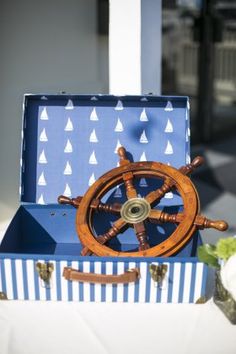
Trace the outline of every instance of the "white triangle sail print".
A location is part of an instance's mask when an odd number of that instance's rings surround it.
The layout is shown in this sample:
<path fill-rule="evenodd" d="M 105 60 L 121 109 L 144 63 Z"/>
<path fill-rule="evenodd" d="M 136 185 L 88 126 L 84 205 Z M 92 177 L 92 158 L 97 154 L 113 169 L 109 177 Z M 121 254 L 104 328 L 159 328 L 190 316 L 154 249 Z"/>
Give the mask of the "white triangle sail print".
<path fill-rule="evenodd" d="M 47 111 L 46 107 L 44 107 L 41 113 L 40 118 L 42 120 L 48 120 L 48 118 L 49 120 Z"/>
<path fill-rule="evenodd" d="M 45 203 L 44 198 L 42 193 L 38 199 L 38 204 L 40 204 L 44 205 Z"/>
<path fill-rule="evenodd" d="M 94 150 L 90 156 L 89 160 L 89 164 L 98 164 L 95 153 L 95 152 Z"/>
<path fill-rule="evenodd" d="M 165 111 L 173 111 L 173 107 L 171 102 L 169 101 L 168 101 L 165 108 Z"/>
<path fill-rule="evenodd" d="M 89 141 L 93 143 L 98 143 L 98 138 L 97 138 L 95 129 L 93 129 L 92 133 L 90 135 Z"/>
<path fill-rule="evenodd" d="M 186 122 L 188 120 L 189 116 L 188 110 L 186 110 L 185 116 Z"/>
<path fill-rule="evenodd" d="M 94 107 L 90 115 L 90 120 L 93 121 L 98 121 L 98 116 L 97 115 L 96 108 Z"/>
<path fill-rule="evenodd" d="M 37 161 L 41 164 L 47 164 L 47 161 L 44 150 L 43 149 L 39 157 L 39 161 Z"/>
<path fill-rule="evenodd" d="M 70 164 L 68 160 L 66 163 L 66 165 L 64 171 L 64 175 L 72 175 L 72 169 Z"/>
<path fill-rule="evenodd" d="M 44 128 L 41 133 L 39 139 L 41 142 L 47 142 L 48 140 L 46 133 L 46 132 L 45 128 Z"/>
<path fill-rule="evenodd" d="M 71 143 L 69 139 L 68 139 L 65 147 L 64 150 L 65 153 L 72 153 L 73 152 L 73 148 Z"/>
<path fill-rule="evenodd" d="M 116 126 L 114 130 L 116 132 L 123 132 L 124 128 L 123 129 L 123 125 L 120 119 L 121 118 L 118 118 Z"/>
<path fill-rule="evenodd" d="M 164 198 L 168 199 L 172 199 L 173 197 L 173 193 L 171 192 L 167 192 L 166 194 L 165 192 Z"/>
<path fill-rule="evenodd" d="M 122 146 L 119 140 L 117 140 L 117 144 L 115 149 L 114 152 L 115 153 L 117 153 L 119 148 Z"/>
<path fill-rule="evenodd" d="M 73 131 L 73 124 L 69 116 L 64 130 L 67 131 Z"/>
<path fill-rule="evenodd" d="M 140 187 L 147 187 L 148 185 L 146 179 L 147 178 L 141 178 L 139 184 Z"/>
<path fill-rule="evenodd" d="M 147 97 L 143 97 L 139 100 L 143 102 L 144 102 L 148 101 Z"/>
<path fill-rule="evenodd" d="M 168 140 L 165 151 L 164 153 L 168 155 L 169 154 L 173 154 L 173 148 L 169 140 Z"/>
<path fill-rule="evenodd" d="M 114 198 L 118 198 L 122 197 L 122 193 L 120 188 L 121 187 L 117 186 L 113 196 Z"/>
<path fill-rule="evenodd" d="M 96 181 L 94 173 L 93 172 L 89 179 L 88 185 L 90 186 L 93 185 L 94 182 Z"/>
<path fill-rule="evenodd" d="M 170 120 L 168 118 L 167 123 L 165 128 L 165 132 L 168 133 L 172 133 L 173 131 L 173 126 Z"/>
<path fill-rule="evenodd" d="M 68 197 L 72 197 L 70 196 L 72 195 L 70 187 L 66 182 L 66 186 L 63 194 Z"/>
<path fill-rule="evenodd" d="M 47 100 L 49 99 L 45 96 L 41 96 L 41 100 Z"/>
<path fill-rule="evenodd" d="M 117 104 L 115 108 L 115 110 L 123 110 L 124 108 L 121 100 L 118 100 Z"/>
<path fill-rule="evenodd" d="M 71 99 L 69 99 L 65 107 L 66 110 L 73 110 L 74 108 L 74 107 L 73 103 Z"/>
<path fill-rule="evenodd" d="M 187 152 L 186 155 L 186 164 L 190 164 L 191 163 L 191 159 L 189 154 Z"/>
<path fill-rule="evenodd" d="M 140 140 L 140 143 L 148 143 L 148 140 L 146 136 L 145 130 L 144 129 L 140 137 L 140 138 L 139 142 Z"/>
<path fill-rule="evenodd" d="M 139 161 L 147 161 L 146 155 L 144 151 L 141 156 Z"/>
<path fill-rule="evenodd" d="M 41 186 L 46 186 L 47 184 L 45 179 L 44 172 L 42 172 L 38 180 L 38 185 Z"/>
<path fill-rule="evenodd" d="M 95 96 L 92 96 L 90 100 L 93 101 L 97 101 L 99 99 Z"/>
<path fill-rule="evenodd" d="M 186 131 L 186 142 L 190 141 L 189 140 L 188 131 Z"/>
<path fill-rule="evenodd" d="M 145 108 L 144 108 L 140 115 L 140 121 L 145 122 L 149 121 L 148 120 L 148 119 Z"/>
<path fill-rule="evenodd" d="M 188 126 L 187 130 L 189 138 L 191 135 L 190 128 Z"/>
<path fill-rule="evenodd" d="M 187 109 L 190 110 L 190 103 L 188 98 L 187 103 Z"/>

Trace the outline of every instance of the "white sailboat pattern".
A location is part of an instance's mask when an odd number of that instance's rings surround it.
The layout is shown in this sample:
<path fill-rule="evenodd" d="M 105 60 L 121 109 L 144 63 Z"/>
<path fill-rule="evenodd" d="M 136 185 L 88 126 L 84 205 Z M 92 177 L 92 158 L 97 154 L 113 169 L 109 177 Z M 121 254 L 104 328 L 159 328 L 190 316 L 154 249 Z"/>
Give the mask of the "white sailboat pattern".
<path fill-rule="evenodd" d="M 140 137 L 140 138 L 139 142 L 140 140 L 140 143 L 148 143 L 149 142 L 146 136 L 145 130 L 144 129 Z"/>
<path fill-rule="evenodd" d="M 139 184 L 140 187 L 147 187 L 148 185 L 146 179 L 147 178 L 141 178 Z"/>
<path fill-rule="evenodd" d="M 148 120 L 148 119 L 145 108 L 144 107 L 140 115 L 140 121 L 145 122 L 149 121 Z"/>
<path fill-rule="evenodd" d="M 43 120 L 48 120 L 48 118 L 49 120 L 47 111 L 46 107 L 44 107 L 40 115 L 40 119 Z"/>
<path fill-rule="evenodd" d="M 164 153 L 168 155 L 169 154 L 173 154 L 173 148 L 169 140 L 167 142 L 166 148 Z"/>
<path fill-rule="evenodd" d="M 117 104 L 114 109 L 117 110 L 123 110 L 124 108 L 121 100 L 118 100 Z"/>
<path fill-rule="evenodd" d="M 121 198 L 122 197 L 122 193 L 120 188 L 121 187 L 117 186 L 113 196 L 115 198 Z"/>
<path fill-rule="evenodd" d="M 70 164 L 68 160 L 66 163 L 66 165 L 64 171 L 64 175 L 72 175 L 72 169 Z"/>
<path fill-rule="evenodd" d="M 170 192 L 165 193 L 164 198 L 168 199 L 172 199 L 173 198 L 173 194 L 170 190 Z"/>
<path fill-rule="evenodd" d="M 90 156 L 89 160 L 89 164 L 98 164 L 95 153 L 95 151 L 93 151 Z"/>
<path fill-rule="evenodd" d="M 191 163 L 191 159 L 189 154 L 187 152 L 186 155 L 186 164 L 190 164 Z"/>
<path fill-rule="evenodd" d="M 41 100 L 48 100 L 48 98 L 44 95 L 45 96 L 41 96 Z"/>
<path fill-rule="evenodd" d="M 115 153 L 117 153 L 119 148 L 122 146 L 119 140 L 117 140 L 117 144 L 115 149 L 114 152 Z"/>
<path fill-rule="evenodd" d="M 189 116 L 188 110 L 186 110 L 185 115 L 186 122 L 188 120 Z"/>
<path fill-rule="evenodd" d="M 94 173 L 93 172 L 91 176 L 90 176 L 88 184 L 89 186 L 93 185 L 93 184 L 96 180 Z"/>
<path fill-rule="evenodd" d="M 189 140 L 188 131 L 186 129 L 186 142 L 190 141 Z"/>
<path fill-rule="evenodd" d="M 44 172 L 42 172 L 38 180 L 38 185 L 41 186 L 46 186 L 47 184 L 47 183 L 45 179 Z"/>
<path fill-rule="evenodd" d="M 190 110 L 190 103 L 188 98 L 187 103 L 187 109 Z"/>
<path fill-rule="evenodd" d="M 90 120 L 93 121 L 98 121 L 98 116 L 97 115 L 96 108 L 94 107 L 90 115 Z"/>
<path fill-rule="evenodd" d="M 119 117 L 118 117 L 116 126 L 114 130 L 116 132 L 123 132 L 124 128 L 123 129 L 123 125 Z"/>
<path fill-rule="evenodd" d="M 38 199 L 38 204 L 40 204 L 44 205 L 45 203 L 44 198 L 42 193 Z"/>
<path fill-rule="evenodd" d="M 64 130 L 67 131 L 73 131 L 73 124 L 69 116 Z"/>
<path fill-rule="evenodd" d="M 92 96 L 90 100 L 95 101 L 99 100 L 98 99 L 96 96 Z"/>
<path fill-rule="evenodd" d="M 168 133 L 172 133 L 173 131 L 173 126 L 170 120 L 168 118 L 167 123 L 165 128 L 165 132 Z"/>
<path fill-rule="evenodd" d="M 64 153 L 72 153 L 73 152 L 73 148 L 71 143 L 69 139 L 68 138 L 66 145 L 64 149 Z"/>
<path fill-rule="evenodd" d="M 190 137 L 191 136 L 191 132 L 189 127 L 187 128 L 188 136 Z"/>
<path fill-rule="evenodd" d="M 69 99 L 65 107 L 66 110 L 73 110 L 74 109 L 74 105 L 72 100 L 70 99 Z"/>
<path fill-rule="evenodd" d="M 148 101 L 147 97 L 143 97 L 139 100 L 143 102 Z"/>
<path fill-rule="evenodd" d="M 173 106 L 171 102 L 169 101 L 168 101 L 164 110 L 167 111 L 173 111 Z"/>
<path fill-rule="evenodd" d="M 94 128 L 90 135 L 89 141 L 93 143 L 98 143 L 98 138 L 97 138 L 95 129 Z"/>
<path fill-rule="evenodd" d="M 66 183 L 65 189 L 63 194 L 68 197 L 72 197 L 70 196 L 72 195 L 70 186 Z"/>
<path fill-rule="evenodd" d="M 48 140 L 46 133 L 46 132 L 45 128 L 44 128 L 41 133 L 39 139 L 41 142 L 47 142 Z"/>
<path fill-rule="evenodd" d="M 45 152 L 43 149 L 39 157 L 39 161 L 37 161 L 41 164 L 47 164 L 47 159 L 45 153 Z"/>
<path fill-rule="evenodd" d="M 146 155 L 144 151 L 141 156 L 139 161 L 147 161 Z"/>

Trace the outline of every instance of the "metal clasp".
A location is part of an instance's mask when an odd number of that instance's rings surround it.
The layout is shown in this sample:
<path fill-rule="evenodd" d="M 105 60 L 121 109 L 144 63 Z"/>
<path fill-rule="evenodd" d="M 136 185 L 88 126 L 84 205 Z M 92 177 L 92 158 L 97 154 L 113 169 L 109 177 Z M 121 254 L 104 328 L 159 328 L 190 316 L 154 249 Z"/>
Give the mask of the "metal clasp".
<path fill-rule="evenodd" d="M 157 265 L 153 264 L 150 264 L 149 267 L 150 274 L 152 279 L 156 282 L 158 287 L 161 288 L 163 288 L 163 282 L 165 278 L 168 268 L 167 264 L 161 264 Z"/>
<path fill-rule="evenodd" d="M 0 292 L 0 300 L 8 300 L 6 293 L 2 292 Z"/>
<path fill-rule="evenodd" d="M 53 263 L 48 262 L 44 263 L 38 262 L 36 264 L 36 269 L 40 278 L 42 281 L 42 286 L 45 287 L 49 288 L 51 287 L 50 284 L 52 273 L 54 269 L 54 267 Z"/>

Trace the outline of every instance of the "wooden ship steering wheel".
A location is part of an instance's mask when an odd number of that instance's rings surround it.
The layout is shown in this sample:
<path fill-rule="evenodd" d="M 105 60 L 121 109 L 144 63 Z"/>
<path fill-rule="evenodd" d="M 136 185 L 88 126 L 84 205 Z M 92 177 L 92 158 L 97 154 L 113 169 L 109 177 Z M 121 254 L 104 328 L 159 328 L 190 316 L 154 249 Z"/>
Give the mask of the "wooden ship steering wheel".
<path fill-rule="evenodd" d="M 118 148 L 118 154 L 120 158 L 120 166 L 109 171 L 99 178 L 88 190 L 83 197 L 71 198 L 63 196 L 58 196 L 58 202 L 62 204 L 70 204 L 77 208 L 76 223 L 76 227 L 79 238 L 83 246 L 82 255 L 89 255 L 94 254 L 99 256 L 148 257 L 164 257 L 173 255 L 180 251 L 183 247 L 191 238 L 197 229 L 214 228 L 220 231 L 225 231 L 228 227 L 227 223 L 222 220 L 212 221 L 199 214 L 200 206 L 198 194 L 188 175 L 204 162 L 203 158 L 198 156 L 189 164 L 178 169 L 159 162 L 130 162 L 126 155 L 126 151 L 124 147 Z M 138 251 L 132 251 L 126 252 L 114 250 L 107 245 L 108 242 L 119 234 L 124 232 L 129 227 L 133 228 L 139 243 Z M 152 247 L 149 244 L 145 226 L 147 222 L 159 224 L 166 223 L 173 223 L 177 225 L 176 229 L 167 239 Z M 167 193 L 175 189 L 179 192 L 183 202 L 183 211 L 175 214 L 170 214 L 154 208 Z M 103 212 L 116 214 L 118 218 L 107 232 L 101 235 L 96 236 L 93 230 L 93 216 L 94 212 Z M 164 180 L 162 186 L 149 193 L 144 197 L 139 196 L 134 185 L 134 179 L 143 178 L 156 178 Z M 127 199 L 124 204 L 115 203 L 109 204 L 101 202 L 102 197 L 114 188 L 123 183 L 125 190 Z"/>

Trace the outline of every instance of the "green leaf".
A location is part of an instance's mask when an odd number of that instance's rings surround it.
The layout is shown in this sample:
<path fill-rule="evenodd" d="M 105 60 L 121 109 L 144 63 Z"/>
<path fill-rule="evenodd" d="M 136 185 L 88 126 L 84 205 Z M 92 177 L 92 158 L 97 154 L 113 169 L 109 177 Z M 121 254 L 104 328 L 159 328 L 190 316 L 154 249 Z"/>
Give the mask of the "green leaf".
<path fill-rule="evenodd" d="M 232 237 L 230 237 L 223 239 L 219 239 L 216 246 L 216 250 L 218 257 L 223 259 L 226 260 L 231 256 L 236 253 L 236 238 Z"/>
<path fill-rule="evenodd" d="M 218 268 L 220 267 L 218 263 L 218 259 L 216 254 L 215 251 L 215 246 L 207 244 L 205 244 L 203 245 L 198 247 L 197 255 L 198 255 L 199 260 L 209 265 L 210 266 Z"/>

